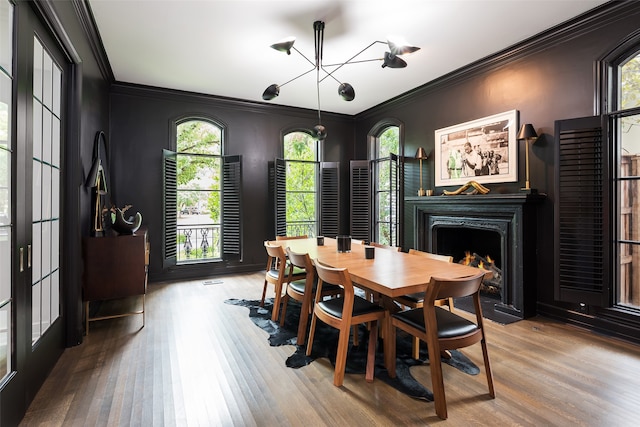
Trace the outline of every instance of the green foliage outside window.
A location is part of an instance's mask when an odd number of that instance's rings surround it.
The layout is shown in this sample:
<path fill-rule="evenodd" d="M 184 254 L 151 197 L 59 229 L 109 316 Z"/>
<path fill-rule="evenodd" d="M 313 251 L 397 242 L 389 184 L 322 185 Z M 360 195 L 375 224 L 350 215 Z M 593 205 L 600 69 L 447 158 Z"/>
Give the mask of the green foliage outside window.
<path fill-rule="evenodd" d="M 176 137 L 177 153 L 176 161 L 178 230 L 179 240 L 178 260 L 199 260 L 207 258 L 219 258 L 221 253 L 220 231 L 221 217 L 222 142 L 222 129 L 212 123 L 200 120 L 192 120 L 178 124 Z M 182 232 L 191 234 L 189 238 L 185 237 Z"/>
<path fill-rule="evenodd" d="M 620 109 L 623 110 L 640 107 L 640 52 L 623 65 L 620 68 Z M 622 130 L 627 129 L 640 125 L 640 120 L 637 115 L 630 117 L 625 117 L 621 119 Z"/>
<path fill-rule="evenodd" d="M 209 212 L 211 220 L 215 223 L 220 223 L 221 150 L 221 128 L 205 121 L 188 121 L 178 125 L 177 130 L 177 181 L 178 185 L 177 206 L 179 213 L 193 213 L 196 209 L 200 212 L 205 211 Z"/>
<path fill-rule="evenodd" d="M 317 218 L 316 214 L 317 198 L 317 141 L 310 135 L 303 132 L 292 132 L 284 136 L 284 158 L 287 162 L 286 181 L 286 221 L 289 228 L 295 224 L 308 224 L 314 231 Z"/>
<path fill-rule="evenodd" d="M 375 218 L 376 226 L 376 234 L 375 239 L 380 243 L 390 245 L 395 245 L 396 243 L 392 241 L 392 228 L 394 232 L 396 220 L 393 206 L 396 201 L 397 196 L 391 186 L 391 163 L 387 162 L 377 162 L 376 197 L 376 207 L 377 217 Z M 377 138 L 376 157 L 378 159 L 388 158 L 391 154 L 399 154 L 399 127 L 392 126 L 385 129 Z"/>

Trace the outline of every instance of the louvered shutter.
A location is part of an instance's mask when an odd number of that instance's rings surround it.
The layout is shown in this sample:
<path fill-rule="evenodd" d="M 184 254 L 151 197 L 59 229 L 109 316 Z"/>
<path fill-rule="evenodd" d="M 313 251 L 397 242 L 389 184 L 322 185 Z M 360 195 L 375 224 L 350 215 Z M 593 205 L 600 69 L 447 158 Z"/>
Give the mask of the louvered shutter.
<path fill-rule="evenodd" d="M 339 162 L 322 162 L 320 165 L 320 224 L 320 234 L 333 237 L 339 235 L 340 215 L 340 201 Z"/>
<path fill-rule="evenodd" d="M 177 239 L 176 235 L 177 225 L 177 165 L 176 167 L 177 158 L 176 153 L 168 150 L 163 150 L 163 180 L 164 184 L 163 197 L 163 208 L 164 212 L 163 231 L 164 235 L 163 256 L 163 268 L 175 266 L 177 257 Z"/>
<path fill-rule="evenodd" d="M 287 236 L 286 209 L 286 161 L 283 159 L 275 159 L 274 182 L 274 186 L 275 220 L 275 236 Z"/>
<path fill-rule="evenodd" d="M 352 238 L 356 239 L 369 241 L 371 239 L 370 234 L 370 226 L 371 222 L 370 211 L 370 206 L 371 194 L 369 161 L 365 160 L 359 161 L 354 160 L 350 162 L 350 189 L 351 193 L 350 204 L 350 231 Z"/>
<path fill-rule="evenodd" d="M 600 116 L 578 119 L 556 121 L 555 128 L 557 156 L 555 218 L 556 237 L 555 246 L 556 269 L 555 298 L 560 301 L 602 306 L 608 306 L 609 260 L 610 255 L 609 220 L 609 201 L 608 180 L 606 171 L 608 152 Z"/>
<path fill-rule="evenodd" d="M 223 157 L 222 208 L 222 260 L 237 260 L 241 259 L 242 227 L 241 229 L 242 219 L 242 157 L 238 155 Z"/>

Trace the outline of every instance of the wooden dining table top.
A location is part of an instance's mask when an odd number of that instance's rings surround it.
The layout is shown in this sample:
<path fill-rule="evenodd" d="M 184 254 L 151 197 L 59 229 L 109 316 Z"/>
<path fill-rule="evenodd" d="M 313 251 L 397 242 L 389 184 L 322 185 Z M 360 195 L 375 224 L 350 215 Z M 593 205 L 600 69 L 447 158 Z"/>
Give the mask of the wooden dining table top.
<path fill-rule="evenodd" d="M 289 247 L 291 251 L 299 253 L 308 253 L 312 261 L 318 260 L 329 267 L 338 268 L 347 268 L 353 282 L 370 290 L 392 298 L 412 293 L 423 292 L 432 277 L 451 279 L 471 276 L 478 273 L 478 268 L 465 265 L 437 260 L 384 248 L 375 247 L 375 258 L 366 260 L 364 245 L 352 242 L 351 247 L 351 252 L 338 253 L 336 239 L 324 237 L 324 246 L 318 246 L 316 238 L 280 240 L 268 242 L 273 244 Z"/>

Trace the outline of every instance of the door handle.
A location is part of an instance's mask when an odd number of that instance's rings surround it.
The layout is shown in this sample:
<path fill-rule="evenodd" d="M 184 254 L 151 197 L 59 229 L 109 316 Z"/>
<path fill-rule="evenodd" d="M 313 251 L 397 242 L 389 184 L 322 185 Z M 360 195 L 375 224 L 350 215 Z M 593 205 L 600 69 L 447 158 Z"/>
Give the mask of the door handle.
<path fill-rule="evenodd" d="M 32 247 L 30 243 L 27 248 L 27 268 L 31 268 L 32 252 Z"/>
<path fill-rule="evenodd" d="M 24 271 L 24 261 L 23 257 L 24 253 L 24 249 L 25 248 L 21 247 L 19 249 L 19 271 L 22 272 Z"/>

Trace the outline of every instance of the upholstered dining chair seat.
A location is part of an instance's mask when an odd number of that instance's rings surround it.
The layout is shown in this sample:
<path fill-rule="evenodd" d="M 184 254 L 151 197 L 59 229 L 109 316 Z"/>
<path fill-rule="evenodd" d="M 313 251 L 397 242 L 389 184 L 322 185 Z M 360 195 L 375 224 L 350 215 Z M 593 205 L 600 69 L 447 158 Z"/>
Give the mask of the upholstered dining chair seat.
<path fill-rule="evenodd" d="M 478 328 L 476 324 L 441 307 L 434 307 L 438 326 L 438 338 L 444 338 L 457 337 L 476 332 Z M 426 331 L 424 320 L 424 312 L 422 308 L 402 311 L 395 314 L 392 316 L 422 331 Z"/>
<path fill-rule="evenodd" d="M 306 281 L 304 280 L 292 281 L 288 286 L 295 291 L 301 294 L 305 292 Z M 336 294 L 341 292 L 341 288 L 339 286 L 328 284 L 323 285 L 323 291 L 328 292 L 335 291 Z M 317 284 L 314 284 L 312 290 L 314 294 L 317 288 Z"/>
<path fill-rule="evenodd" d="M 379 305 L 370 302 L 361 297 L 355 296 L 354 298 L 353 311 L 352 316 L 357 316 L 380 311 L 384 312 L 384 308 Z M 334 298 L 324 301 L 318 302 L 318 304 L 323 311 L 337 318 L 342 318 L 343 314 L 344 298 Z"/>

